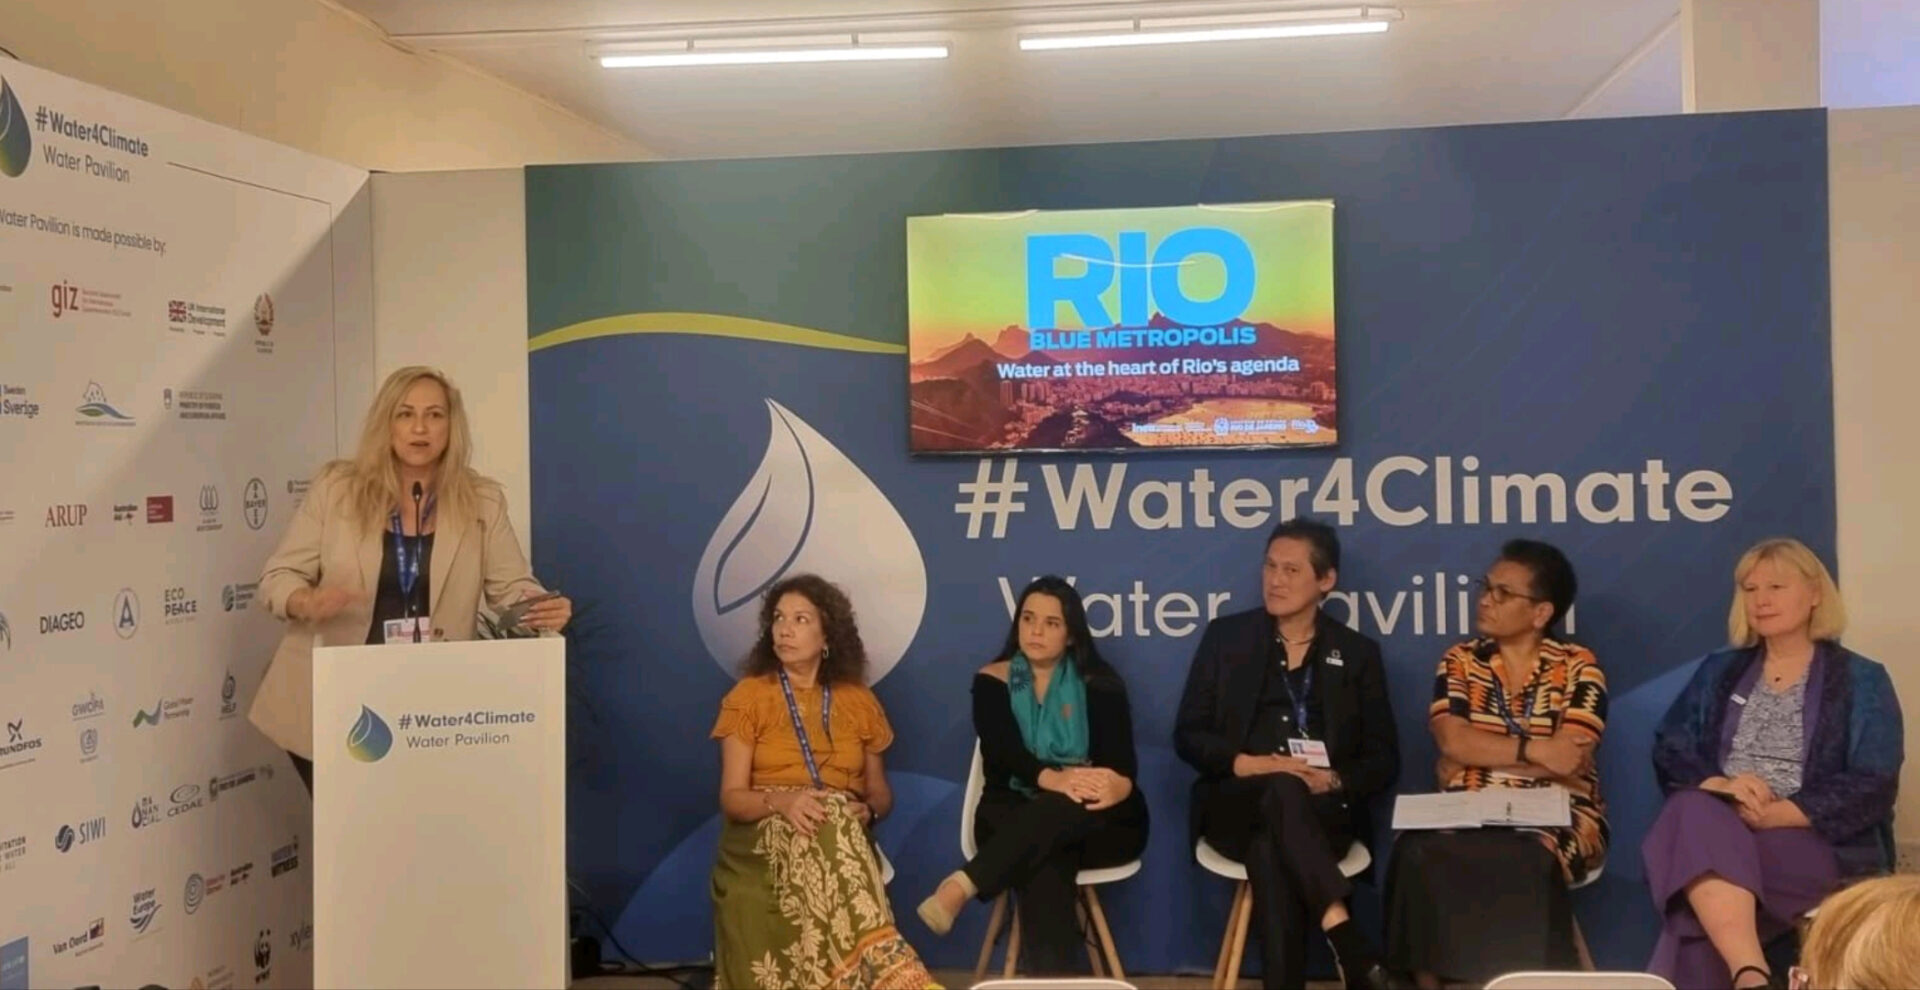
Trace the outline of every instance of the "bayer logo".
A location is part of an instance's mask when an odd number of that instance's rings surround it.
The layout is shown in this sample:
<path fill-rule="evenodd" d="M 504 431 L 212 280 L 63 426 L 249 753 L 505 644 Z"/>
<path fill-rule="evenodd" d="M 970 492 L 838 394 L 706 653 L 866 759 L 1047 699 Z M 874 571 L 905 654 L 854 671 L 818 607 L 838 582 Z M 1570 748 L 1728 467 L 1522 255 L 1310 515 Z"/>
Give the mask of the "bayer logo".
<path fill-rule="evenodd" d="M 204 880 L 201 874 L 195 873 L 190 875 L 186 882 L 184 893 L 184 902 L 187 913 L 195 913 L 204 898 L 205 890 Z"/>

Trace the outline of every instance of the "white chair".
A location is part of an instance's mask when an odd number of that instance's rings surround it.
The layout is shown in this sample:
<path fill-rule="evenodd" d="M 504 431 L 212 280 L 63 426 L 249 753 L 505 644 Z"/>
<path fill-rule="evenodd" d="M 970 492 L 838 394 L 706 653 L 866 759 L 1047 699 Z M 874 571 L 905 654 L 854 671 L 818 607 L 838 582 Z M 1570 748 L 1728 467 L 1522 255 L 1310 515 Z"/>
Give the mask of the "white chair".
<path fill-rule="evenodd" d="M 1212 982 L 1213 990 L 1228 990 L 1237 984 L 1251 917 L 1251 890 L 1245 865 L 1217 851 L 1203 837 L 1195 846 L 1195 858 L 1200 865 L 1213 874 L 1238 881 Z M 1356 839 L 1338 865 L 1343 876 L 1352 877 L 1366 870 L 1371 864 L 1371 854 L 1365 845 Z"/>
<path fill-rule="evenodd" d="M 1118 979 L 1100 977 L 1088 978 L 1019 978 L 988 979 L 974 984 L 970 990 L 1137 990 L 1134 984 Z"/>
<path fill-rule="evenodd" d="M 1606 972 L 1571 971 L 1526 971 L 1501 975 L 1487 984 L 1483 990 L 1676 990 L 1672 983 L 1654 974 L 1628 971 Z"/>
<path fill-rule="evenodd" d="M 1125 975 L 1095 888 L 1099 885 L 1126 880 L 1140 871 L 1141 861 L 1136 859 L 1115 867 L 1079 870 L 1076 876 L 1079 894 L 1076 910 L 1083 931 L 1090 925 L 1098 940 L 1099 954 L 1089 945 L 1088 954 L 1095 976 L 1102 976 L 1102 954 L 1107 969 L 1116 980 L 1124 981 Z M 1019 949 L 1019 908 L 1016 903 L 1009 919 L 1007 908 L 1011 892 L 1003 892 L 995 901 L 974 973 L 976 982 L 984 976 L 1005 923 L 1008 934 L 1002 977 L 1011 979 L 1016 972 Z M 968 862 L 974 859 L 978 851 L 974 835 L 976 807 L 985 789 L 984 762 L 977 739 L 964 798 L 960 834 L 961 851 Z"/>

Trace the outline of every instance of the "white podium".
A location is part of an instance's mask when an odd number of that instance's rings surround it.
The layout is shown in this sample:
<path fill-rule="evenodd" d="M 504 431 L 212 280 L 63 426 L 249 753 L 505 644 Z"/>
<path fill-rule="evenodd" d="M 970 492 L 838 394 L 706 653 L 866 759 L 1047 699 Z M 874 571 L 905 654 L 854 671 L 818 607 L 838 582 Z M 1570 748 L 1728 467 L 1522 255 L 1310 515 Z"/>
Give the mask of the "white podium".
<path fill-rule="evenodd" d="M 565 862 L 565 663 L 561 637 L 531 639 L 323 648 L 314 650 L 314 979 L 316 987 L 538 987 L 562 990 L 570 981 Z"/>

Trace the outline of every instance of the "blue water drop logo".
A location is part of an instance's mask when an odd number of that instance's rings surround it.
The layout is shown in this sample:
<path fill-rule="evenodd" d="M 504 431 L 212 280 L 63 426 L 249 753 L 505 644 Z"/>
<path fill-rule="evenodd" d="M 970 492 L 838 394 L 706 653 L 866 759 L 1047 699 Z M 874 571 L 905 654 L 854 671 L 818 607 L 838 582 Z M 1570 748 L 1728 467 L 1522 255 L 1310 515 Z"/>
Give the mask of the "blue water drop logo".
<path fill-rule="evenodd" d="M 357 760 L 368 763 L 377 762 L 390 752 L 393 740 L 392 733 L 386 722 L 375 712 L 363 705 L 360 715 L 347 735 L 346 743 L 349 754 Z"/>
<path fill-rule="evenodd" d="M 0 173 L 10 177 L 19 177 L 30 163 L 32 143 L 26 114 L 10 84 L 0 77 Z"/>

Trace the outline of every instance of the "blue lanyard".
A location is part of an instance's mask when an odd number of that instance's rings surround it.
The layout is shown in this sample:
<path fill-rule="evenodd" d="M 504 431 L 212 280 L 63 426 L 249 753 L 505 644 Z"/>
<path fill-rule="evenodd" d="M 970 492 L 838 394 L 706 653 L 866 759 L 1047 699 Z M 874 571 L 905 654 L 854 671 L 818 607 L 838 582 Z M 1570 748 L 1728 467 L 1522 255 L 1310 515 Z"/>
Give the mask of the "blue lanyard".
<path fill-rule="evenodd" d="M 1540 688 L 1543 659 L 1537 663 L 1525 695 L 1525 707 L 1520 721 L 1516 721 L 1508 704 L 1502 679 L 1496 670 L 1492 679 L 1493 700 L 1499 714 L 1513 735 L 1524 737 L 1530 736 L 1532 715 Z"/>
<path fill-rule="evenodd" d="M 816 788 L 825 788 L 787 673 L 781 668 L 779 677 L 794 730 L 798 739 L 807 770 Z M 821 720 L 827 741 L 831 744 L 830 714 L 831 710 L 831 687 L 823 682 Z"/>
<path fill-rule="evenodd" d="M 423 549 L 424 535 L 416 534 L 410 541 L 404 534 L 400 512 L 396 508 L 390 512 L 390 524 L 395 539 L 399 581 L 403 597 L 411 608 L 412 590 L 418 580 Z M 422 511 L 421 524 L 432 517 L 435 504 L 435 496 L 428 496 Z"/>
<path fill-rule="evenodd" d="M 1281 678 L 1294 714 L 1294 727 L 1302 739 L 1312 739 L 1308 726 L 1308 705 L 1312 694 L 1315 671 L 1310 654 L 1303 663 L 1305 670 L 1301 692 L 1296 696 L 1288 670 L 1282 668 Z"/>

